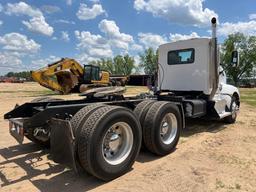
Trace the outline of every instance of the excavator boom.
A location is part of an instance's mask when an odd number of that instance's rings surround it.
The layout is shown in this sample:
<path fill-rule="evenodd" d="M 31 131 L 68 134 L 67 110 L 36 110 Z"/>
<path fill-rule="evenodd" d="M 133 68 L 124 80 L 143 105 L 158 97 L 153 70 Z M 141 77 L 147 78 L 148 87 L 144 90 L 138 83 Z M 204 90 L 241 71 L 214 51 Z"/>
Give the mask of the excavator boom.
<path fill-rule="evenodd" d="M 65 58 L 62 59 L 47 66 L 35 71 L 31 71 L 31 75 L 33 79 L 41 85 L 54 91 L 57 91 L 63 94 L 65 94 L 70 93 L 72 89 L 73 89 L 82 81 L 84 73 L 84 69 L 83 68 L 78 62 L 73 59 Z"/>

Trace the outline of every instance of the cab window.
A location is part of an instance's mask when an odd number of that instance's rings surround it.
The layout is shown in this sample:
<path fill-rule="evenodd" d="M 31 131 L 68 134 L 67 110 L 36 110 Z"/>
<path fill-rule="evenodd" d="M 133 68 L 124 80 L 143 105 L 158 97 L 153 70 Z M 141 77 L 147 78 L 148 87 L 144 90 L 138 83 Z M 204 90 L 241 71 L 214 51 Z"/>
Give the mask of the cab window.
<path fill-rule="evenodd" d="M 96 80 L 96 81 L 100 80 L 100 75 L 99 77 L 100 73 L 99 67 L 92 66 L 92 80 Z"/>
<path fill-rule="evenodd" d="M 84 69 L 85 71 L 84 76 L 84 80 L 88 82 L 93 81 L 93 80 L 96 81 L 100 80 L 100 68 L 96 66 L 89 65 L 85 65 Z"/>
<path fill-rule="evenodd" d="M 168 65 L 186 64 L 189 64 L 194 63 L 195 51 L 192 47 L 191 49 L 186 49 L 170 51 L 168 53 Z"/>

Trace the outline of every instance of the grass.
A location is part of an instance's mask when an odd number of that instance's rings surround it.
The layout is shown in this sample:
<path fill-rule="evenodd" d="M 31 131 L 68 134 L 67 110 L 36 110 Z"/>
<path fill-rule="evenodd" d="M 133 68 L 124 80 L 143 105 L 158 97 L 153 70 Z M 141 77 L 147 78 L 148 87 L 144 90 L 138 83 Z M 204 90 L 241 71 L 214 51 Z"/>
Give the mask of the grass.
<path fill-rule="evenodd" d="M 241 88 L 240 91 L 241 97 L 241 101 L 253 106 L 256 106 L 256 89 L 254 88 Z"/>
<path fill-rule="evenodd" d="M 227 191 L 241 190 L 241 185 L 237 183 L 233 186 L 234 185 L 225 185 L 220 179 L 216 179 L 216 184 L 215 182 L 216 189 L 227 189 Z"/>
<path fill-rule="evenodd" d="M 224 183 L 220 180 L 218 179 L 216 179 L 216 189 L 223 188 L 225 187 Z"/>

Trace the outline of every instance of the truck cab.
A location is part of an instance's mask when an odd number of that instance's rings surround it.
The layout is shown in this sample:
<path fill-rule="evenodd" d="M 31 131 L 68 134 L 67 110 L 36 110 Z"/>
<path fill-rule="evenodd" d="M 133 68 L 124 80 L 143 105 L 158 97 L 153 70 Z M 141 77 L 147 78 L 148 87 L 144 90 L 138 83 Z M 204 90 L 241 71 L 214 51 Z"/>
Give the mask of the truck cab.
<path fill-rule="evenodd" d="M 199 114 L 204 115 L 209 115 L 213 117 L 212 113 L 214 113 L 216 118 L 222 119 L 227 117 L 231 117 L 233 113 L 238 110 L 240 103 L 240 97 L 239 90 L 235 87 L 226 83 L 226 75 L 219 63 L 219 52 L 217 46 L 217 37 L 211 38 L 198 38 L 173 42 L 161 45 L 160 44 L 159 51 L 158 90 L 161 92 L 168 92 L 176 97 L 180 96 L 188 100 L 193 105 L 184 109 L 189 109 L 194 110 L 194 108 L 200 108 Z M 190 116 L 192 117 L 196 117 L 198 113 L 194 114 L 191 111 Z"/>

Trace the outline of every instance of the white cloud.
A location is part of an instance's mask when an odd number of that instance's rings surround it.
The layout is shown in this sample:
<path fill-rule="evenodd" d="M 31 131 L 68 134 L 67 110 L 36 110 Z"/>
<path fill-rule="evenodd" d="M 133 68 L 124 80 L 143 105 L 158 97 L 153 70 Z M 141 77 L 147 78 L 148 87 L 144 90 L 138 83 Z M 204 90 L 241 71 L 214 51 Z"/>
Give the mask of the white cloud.
<path fill-rule="evenodd" d="M 91 32 L 86 31 L 78 32 L 80 31 L 75 31 L 75 34 L 76 38 L 81 42 L 78 45 L 79 48 L 87 48 L 87 46 L 94 46 L 99 47 L 108 46 L 106 39 L 105 39 L 100 35 L 96 35 L 89 33 Z"/>
<path fill-rule="evenodd" d="M 65 41 L 66 42 L 70 41 L 69 35 L 67 31 L 62 31 L 61 34 L 61 39 Z"/>
<path fill-rule="evenodd" d="M 9 70 L 11 70 L 15 67 L 20 66 L 22 64 L 22 60 L 17 56 L 9 53 L 10 52 L 0 52 L 0 66 L 3 67 L 10 67 Z M 2 72 L 2 69 L 1 70 Z"/>
<path fill-rule="evenodd" d="M 108 20 L 104 19 L 99 24 L 99 29 L 105 34 L 112 46 L 123 49 L 128 50 L 129 46 L 129 44 L 133 42 L 133 38 L 131 35 L 123 33 L 121 33 L 119 28 L 116 24 L 115 21 Z"/>
<path fill-rule="evenodd" d="M 207 8 L 203 8 L 203 1 L 205 0 L 160 0 L 162 1 L 156 0 L 147 0 L 149 1 L 141 0 L 135 0 L 134 3 L 134 8 L 138 11 L 144 11 L 152 13 L 154 17 L 160 17 L 166 19 L 171 22 L 173 23 L 194 25 L 195 26 L 202 26 L 209 25 L 210 23 L 210 19 L 213 17 L 218 17 L 218 16 L 214 11 Z"/>
<path fill-rule="evenodd" d="M 5 74 L 10 71 L 12 71 L 17 72 L 15 71 L 30 70 L 28 66 L 23 64 L 22 59 L 24 57 L 28 57 L 32 56 L 40 49 L 40 45 L 36 43 L 32 40 L 28 40 L 26 36 L 20 34 L 14 33 L 10 33 L 3 36 L 0 36 L 0 45 L 3 45 L 2 50 L 3 50 L 0 54 L 0 74 L 4 75 Z"/>
<path fill-rule="evenodd" d="M 66 0 L 66 4 L 68 5 L 72 5 L 72 0 Z"/>
<path fill-rule="evenodd" d="M 92 48 L 94 49 L 89 49 L 89 55 L 91 55 L 97 58 L 101 58 L 112 57 L 113 55 L 113 53 L 111 49 L 97 48 Z"/>
<path fill-rule="evenodd" d="M 37 43 L 34 40 L 30 39 L 29 39 L 24 35 L 17 33 L 9 33 L 2 36 L 0 36 L 0 44 L 2 44 L 4 50 L 12 51 L 16 51 L 22 53 L 34 53 L 38 52 L 41 46 L 41 45 Z"/>
<path fill-rule="evenodd" d="M 60 7 L 51 5 L 43 5 L 41 8 L 42 11 L 48 14 L 52 14 L 58 12 L 62 11 L 61 10 Z"/>
<path fill-rule="evenodd" d="M 223 23 L 219 26 L 218 31 L 219 35 L 226 36 L 230 34 L 236 33 L 239 32 L 243 33 L 247 35 L 256 35 L 256 20 L 252 20 L 248 22 L 239 22 L 235 23 L 227 22 Z"/>
<path fill-rule="evenodd" d="M 75 35 L 79 42 L 77 45 L 77 47 L 80 51 L 81 53 L 78 58 L 79 61 L 86 63 L 89 61 L 97 59 L 104 58 L 112 57 L 113 55 L 113 53 L 110 45 L 109 45 L 107 40 L 100 35 L 94 35 L 87 31 L 81 31 L 83 32 L 77 31 L 75 31 Z"/>
<path fill-rule="evenodd" d="M 170 40 L 173 42 L 183 40 L 191 39 L 195 38 L 199 38 L 200 37 L 196 32 L 192 32 L 192 33 L 188 35 L 184 35 L 176 33 L 174 34 L 170 33 Z"/>
<path fill-rule="evenodd" d="M 73 21 L 71 21 L 63 19 L 58 19 L 60 20 L 55 20 L 54 23 L 58 23 L 69 24 L 75 25 L 76 23 Z"/>
<path fill-rule="evenodd" d="M 21 2 L 17 3 L 13 3 L 15 4 L 8 3 L 6 7 L 6 14 L 11 15 L 15 14 L 15 15 L 19 16 L 20 15 L 26 15 L 32 17 L 38 17 L 43 16 L 42 12 L 39 9 L 35 8 L 32 7 L 24 2 Z"/>
<path fill-rule="evenodd" d="M 3 23 L 4 22 L 0 20 L 0 27 Z"/>
<path fill-rule="evenodd" d="M 96 18 L 96 17 L 105 13 L 106 13 L 104 9 L 103 9 L 101 4 L 95 4 L 90 8 L 85 4 L 81 3 L 78 11 L 76 14 L 79 19 L 82 20 L 88 20 Z"/>
<path fill-rule="evenodd" d="M 47 23 L 46 22 L 44 17 L 34 17 L 28 21 L 22 21 L 22 23 L 26 26 L 27 26 L 28 29 L 33 32 L 37 32 L 48 36 L 51 36 L 53 33 L 54 32 L 53 27 L 52 27 Z"/>
<path fill-rule="evenodd" d="M 24 65 L 21 59 L 17 54 L 12 52 L 8 52 L 4 51 L 5 52 L 0 52 L 0 75 L 4 75 L 10 71 L 15 72 L 27 70 L 27 71 L 30 70 L 26 65 Z"/>
<path fill-rule="evenodd" d="M 166 43 L 167 43 L 167 38 L 160 35 L 149 33 L 140 33 L 138 34 L 139 42 L 142 44 L 147 48 L 153 47 L 151 48 L 156 49 L 157 49 L 159 45 Z"/>
<path fill-rule="evenodd" d="M 35 8 L 32 7 L 24 2 L 21 2 L 17 3 L 13 3 L 15 4 L 8 3 L 6 7 L 6 14 L 10 15 L 14 15 L 13 14 L 18 16 L 21 15 L 25 15 L 30 17 L 32 18 L 28 21 L 22 21 L 23 24 L 31 31 L 40 33 L 44 35 L 50 36 L 53 34 L 54 30 L 45 20 L 45 18 L 43 14 L 39 9 Z"/>
<path fill-rule="evenodd" d="M 101 1 L 99 0 L 88 0 L 94 3 L 99 3 Z"/>
<path fill-rule="evenodd" d="M 135 51 L 142 52 L 144 49 L 142 45 L 136 44 L 132 44 L 131 49 Z"/>
<path fill-rule="evenodd" d="M 61 59 L 60 57 L 54 56 L 52 55 L 47 58 L 41 59 L 32 60 L 31 63 L 32 65 L 29 67 L 32 69 L 37 69 L 45 66 L 49 64 L 57 61 Z"/>
<path fill-rule="evenodd" d="M 256 14 L 250 14 L 249 17 L 250 20 L 255 20 L 256 18 Z"/>
<path fill-rule="evenodd" d="M 88 61 L 96 60 L 102 58 L 109 58 L 115 55 L 120 54 L 126 54 L 130 52 L 133 53 L 141 52 L 145 49 L 143 46 L 134 41 L 133 36 L 125 33 L 120 33 L 120 29 L 114 21 L 103 19 L 99 24 L 99 28 L 103 35 L 96 34 L 92 34 L 88 31 L 75 31 L 75 36 L 78 41 L 77 48 L 80 52 L 77 58 L 80 61 L 84 63 L 88 63 Z"/>

